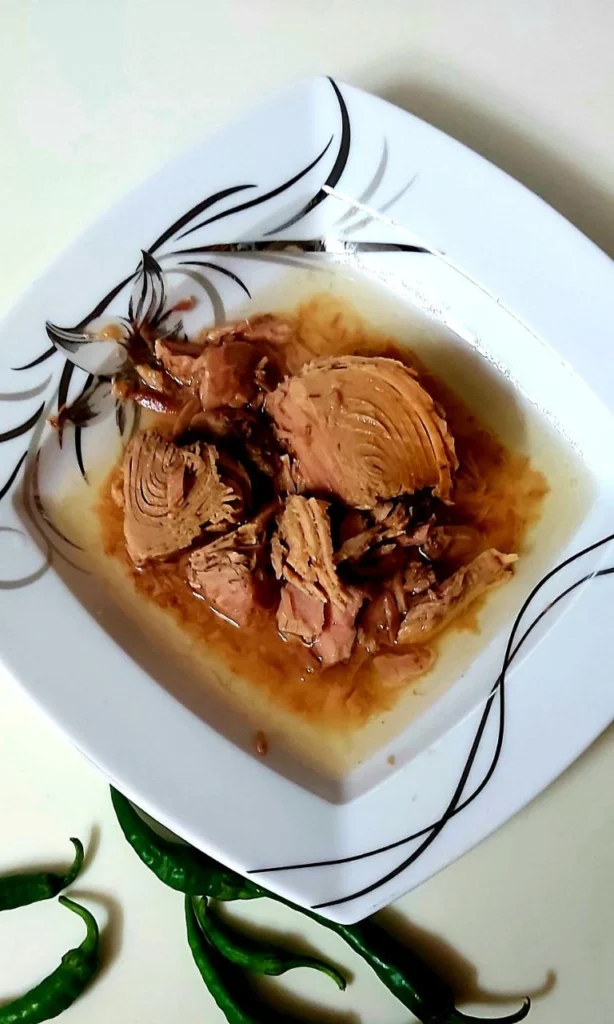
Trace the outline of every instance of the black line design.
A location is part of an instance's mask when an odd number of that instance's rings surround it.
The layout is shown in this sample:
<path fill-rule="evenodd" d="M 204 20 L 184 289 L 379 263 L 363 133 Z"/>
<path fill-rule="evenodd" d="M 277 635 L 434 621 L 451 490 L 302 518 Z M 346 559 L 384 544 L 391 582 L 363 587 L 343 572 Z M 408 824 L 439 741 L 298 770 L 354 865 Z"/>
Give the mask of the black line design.
<path fill-rule="evenodd" d="M 64 327 L 48 322 L 45 329 L 52 345 L 34 358 L 13 368 L 16 373 L 30 370 L 52 358 L 58 350 L 65 356 L 58 383 L 57 404 L 59 413 L 67 407 L 75 369 L 82 369 L 77 354 L 82 347 L 97 339 L 91 328 L 127 286 L 134 282 L 128 305 L 129 318 L 116 320 L 126 333 L 119 332 L 118 345 L 123 345 L 146 324 L 150 327 L 161 326 L 174 311 L 166 308 L 165 273 L 179 272 L 179 268 L 165 267 L 164 273 L 154 255 L 170 238 L 187 235 L 206 225 L 232 216 L 246 209 L 263 204 L 293 187 L 321 162 L 334 142 L 332 134 L 316 157 L 288 180 L 264 194 L 222 210 L 194 224 L 202 214 L 235 195 L 258 187 L 250 183 L 234 185 L 207 196 L 167 227 L 143 254 L 135 270 L 112 287 L 86 316 L 72 327 Z M 0 492 L 0 499 L 5 497 L 25 463 L 24 488 L 26 507 L 34 526 L 40 530 L 37 516 L 68 543 L 73 543 L 61 534 L 50 520 L 42 504 L 38 487 L 38 446 L 44 423 L 45 402 L 37 411 L 24 422 L 0 434 L 0 443 L 23 435 L 36 426 L 28 447 Z M 73 424 L 75 457 L 81 474 L 87 483 L 83 451 L 83 429 L 98 416 L 101 410 L 93 406 L 94 399 L 104 400 L 110 387 L 108 371 L 95 375 L 89 374 L 81 392 L 70 408 L 70 414 L 58 423 L 58 441 L 62 446 L 64 419 Z M 194 257 L 216 250 L 210 249 L 201 248 L 163 254 L 164 258 L 186 255 L 187 259 L 178 261 L 183 273 L 197 281 L 210 298 L 217 321 L 225 313 L 221 296 L 204 272 L 219 274 L 232 281 L 251 299 L 250 289 L 231 268 Z M 338 152 L 326 183 L 334 187 L 343 172 L 349 155 L 350 141 L 350 122 L 344 99 L 336 84 L 330 79 L 341 113 L 341 134 Z M 0 396 L 1 400 L 16 401 L 44 392 L 52 377 L 43 384 L 17 395 Z M 275 243 L 266 241 L 252 246 L 237 247 L 236 251 L 267 254 L 276 248 Z M 118 430 L 123 436 L 127 433 L 125 410 L 116 408 Z M 299 218 L 327 197 L 321 187 Z M 303 251 L 326 252 L 326 244 L 317 241 L 302 247 Z M 60 553 L 48 536 L 44 535 L 49 551 Z M 167 335 L 174 336 L 183 329 L 180 321 Z M 220 253 L 234 254 L 235 246 L 220 247 Z M 132 417 L 132 428 L 138 420 Z"/>
<path fill-rule="evenodd" d="M 247 296 L 251 299 L 251 293 L 248 288 L 239 276 L 226 267 L 211 262 L 195 260 L 185 261 L 180 261 L 180 265 L 197 266 L 217 271 L 228 278 L 232 280 L 244 291 Z"/>
<path fill-rule="evenodd" d="M 75 549 L 82 550 L 61 533 L 48 519 L 46 512 L 41 513 L 37 506 L 36 492 L 38 488 L 38 462 L 40 454 L 39 450 L 33 458 L 27 460 L 22 483 L 22 499 L 25 510 L 32 524 L 41 537 L 47 547 L 47 554 L 44 562 L 40 569 L 30 576 L 14 581 L 0 581 L 0 589 L 17 589 L 27 585 L 42 577 L 51 566 L 52 554 L 56 554 L 73 569 L 89 576 L 88 571 L 70 559 L 44 531 L 36 517 L 35 511 L 38 512 L 40 520 L 50 527 L 56 534 Z"/>
<path fill-rule="evenodd" d="M 23 463 L 27 456 L 27 450 L 21 456 L 12 472 L 10 474 L 7 480 L 0 490 L 0 501 L 7 495 L 12 485 L 16 478 Z"/>
<path fill-rule="evenodd" d="M 0 402 L 19 402 L 31 398 L 37 397 L 45 392 L 51 381 L 51 375 L 39 384 L 23 391 L 17 392 L 0 393 Z"/>
<path fill-rule="evenodd" d="M 29 575 L 28 576 L 13 580 L 0 579 L 0 591 L 7 591 L 20 589 L 35 582 L 44 576 L 49 567 L 49 562 L 47 558 L 42 564 L 40 568 Z M 8 527 L 0 527 L 0 534 L 5 533 L 14 533 L 21 536 L 22 531 Z"/>
<path fill-rule="evenodd" d="M 208 197 L 194 206 L 166 229 L 149 248 L 149 252 L 153 254 L 171 237 L 195 217 L 218 202 L 240 191 L 257 187 L 253 184 L 245 184 L 224 189 Z"/>
<path fill-rule="evenodd" d="M 81 425 L 76 425 L 74 431 L 74 439 L 75 455 L 80 473 L 83 479 L 87 483 L 89 483 L 85 469 L 83 458 L 82 439 L 82 431 L 83 429 Z"/>
<path fill-rule="evenodd" d="M 383 143 L 382 153 L 373 177 L 367 186 L 358 197 L 358 202 L 362 204 L 367 203 L 376 193 L 386 173 L 388 162 L 388 142 L 384 136 Z M 356 212 L 357 206 L 352 206 L 338 218 L 334 226 L 338 228 L 352 218 Z"/>
<path fill-rule="evenodd" d="M 246 209 L 261 205 L 291 189 L 320 163 L 332 145 L 335 136 L 331 136 L 316 157 L 293 176 L 268 192 L 237 204 L 194 223 L 201 214 L 234 195 L 255 188 L 256 184 L 248 183 L 231 186 L 209 195 L 176 220 L 158 236 L 148 251 L 144 250 L 138 267 L 109 290 L 90 312 L 73 327 L 64 328 L 48 322 L 46 328 L 52 346 L 28 362 L 13 369 L 18 372 L 30 369 L 50 359 L 59 348 L 67 358 L 59 382 L 58 405 L 60 409 L 66 404 L 75 366 L 79 366 L 79 359 L 69 357 L 95 338 L 86 329 L 106 311 L 111 303 L 131 282 L 135 282 L 129 301 L 129 321 L 125 324 L 128 330 L 138 330 L 145 320 L 153 327 L 162 322 L 172 311 L 164 311 L 166 297 L 163 272 L 153 253 L 174 237 L 182 238 L 207 225 L 232 216 Z M 323 185 L 334 188 L 344 172 L 350 154 L 351 136 L 350 118 L 344 98 L 333 78 L 329 80 L 339 108 L 341 123 L 339 146 L 333 165 L 324 183 L 302 210 L 283 226 L 295 223 L 328 197 Z M 278 251 L 292 247 L 304 253 L 323 253 L 327 251 L 326 241 L 316 240 L 295 243 L 267 241 L 185 249 L 174 253 L 163 253 L 164 257 L 192 257 L 214 252 L 241 255 Z M 335 247 L 335 256 L 341 252 L 350 256 L 359 251 L 427 252 L 422 247 L 371 243 L 363 243 L 360 249 L 348 242 L 340 242 Z M 251 298 L 249 288 L 232 269 L 205 260 L 188 258 L 179 262 L 182 267 L 192 266 L 220 274 L 233 281 Z M 87 480 L 83 459 L 82 432 L 86 424 L 84 420 L 75 424 L 74 447 L 80 471 Z M 223 308 L 217 290 L 203 275 L 196 278 L 211 300 L 218 318 Z M 377 187 L 386 167 L 388 156 L 386 140 L 374 178 L 367 187 L 367 193 Z M 0 442 L 25 432 L 36 420 L 29 421 L 0 436 Z M 57 436 L 61 446 L 63 437 L 61 425 Z"/>
<path fill-rule="evenodd" d="M 474 801 L 484 789 L 494 774 L 502 752 L 505 723 L 505 685 L 507 673 L 515 657 L 537 625 L 558 603 L 583 584 L 593 579 L 614 574 L 614 567 L 610 567 L 587 574 L 566 588 L 539 613 L 514 646 L 520 626 L 525 614 L 539 592 L 552 578 L 577 560 L 614 540 L 614 534 L 610 534 L 569 557 L 551 570 L 538 582 L 526 599 L 516 617 L 506 646 L 501 673 L 495 682 L 488 697 L 466 762 L 454 792 L 440 819 L 399 840 L 354 856 L 251 870 L 248 874 L 255 874 L 333 866 L 359 861 L 385 853 L 426 836 L 424 840 L 413 853 L 385 875 L 362 889 L 343 897 L 314 905 L 312 909 L 316 910 L 347 903 L 372 892 L 400 874 L 419 858 L 443 830 L 449 821 Z M 463 802 L 461 799 L 472 769 L 493 707 L 498 697 L 499 717 L 497 737 L 491 762 L 481 781 L 473 792 Z"/>
<path fill-rule="evenodd" d="M 336 160 L 330 173 L 325 182 L 326 186 L 333 188 L 337 185 L 345 169 L 349 155 L 351 139 L 351 129 L 348 111 L 342 94 L 334 80 L 329 78 L 330 82 L 338 101 L 341 117 L 341 135 L 339 148 Z M 264 234 L 270 236 L 286 229 L 301 220 L 327 198 L 328 193 L 321 187 L 317 194 L 295 215 Z"/>
<path fill-rule="evenodd" d="M 46 326 L 46 332 L 53 345 L 54 351 L 58 348 L 71 352 L 76 350 L 77 346 L 94 340 L 85 331 L 88 325 L 102 315 L 116 296 L 131 282 L 138 272 L 138 268 L 135 272 L 115 285 L 100 301 L 88 315 L 71 328 L 62 328 L 47 321 Z M 25 369 L 28 367 L 21 367 L 15 369 Z M 46 357 L 45 353 L 40 358 Z"/>
<path fill-rule="evenodd" d="M 138 271 L 138 267 L 137 270 L 121 281 L 110 290 L 99 302 L 90 313 L 81 320 L 73 329 L 75 331 L 83 330 L 85 327 L 104 313 L 110 304 L 133 279 Z"/>
<path fill-rule="evenodd" d="M 257 206 L 281 194 L 290 188 L 310 172 L 316 166 L 326 153 L 332 142 L 332 135 L 321 152 L 310 164 L 281 185 L 259 197 L 221 212 L 201 222 L 179 235 L 178 240 L 205 226 L 247 209 Z"/>
<path fill-rule="evenodd" d="M 40 491 L 39 477 L 40 455 L 40 449 L 34 457 L 31 464 L 31 492 L 37 512 L 41 518 L 58 537 L 73 548 L 82 552 L 82 547 L 71 540 L 55 525 L 44 505 Z"/>
<path fill-rule="evenodd" d="M 0 443 L 8 441 L 27 433 L 39 420 L 45 408 L 45 403 L 43 402 L 31 417 L 21 424 L 1 434 L 0 435 Z"/>
<path fill-rule="evenodd" d="M 396 193 L 377 208 L 376 213 L 382 215 L 386 213 L 393 206 L 406 194 L 413 185 L 418 175 L 414 174 L 405 185 L 400 188 Z M 375 218 L 373 214 L 368 214 L 361 219 L 349 225 L 345 230 L 347 232 L 353 232 L 360 231 L 371 223 Z"/>
<path fill-rule="evenodd" d="M 11 368 L 16 372 L 28 370 L 44 362 L 55 354 L 56 350 L 55 346 L 52 346 L 46 350 L 40 355 L 29 362 L 20 366 Z"/>
<path fill-rule="evenodd" d="M 82 442 L 82 433 L 83 427 L 81 423 L 76 423 L 74 430 L 74 441 L 75 455 L 80 472 L 85 482 L 89 483 L 85 469 L 83 457 Z M 94 375 L 90 373 L 86 379 L 80 394 L 80 398 L 87 394 L 95 379 Z M 123 432 L 120 429 L 120 434 Z"/>
<path fill-rule="evenodd" d="M 74 363 L 66 359 L 59 383 L 57 401 L 57 411 L 59 415 L 62 410 L 66 406 L 71 380 L 76 367 Z M 63 423 L 59 418 L 57 432 L 58 443 L 61 449 L 63 442 Z"/>
<path fill-rule="evenodd" d="M 73 548 L 78 547 L 56 527 L 48 515 L 41 500 L 38 482 L 38 472 L 40 455 L 39 442 L 44 426 L 44 418 L 40 416 L 34 426 L 28 447 L 22 454 L 16 466 L 0 492 L 0 500 L 5 497 L 17 477 L 22 466 L 24 467 L 21 485 L 21 499 L 24 510 L 46 549 L 43 562 L 39 569 L 25 576 L 15 579 L 0 579 L 0 590 L 15 590 L 27 586 L 43 577 L 51 565 L 52 552 L 58 555 L 73 568 L 82 572 L 87 571 L 75 564 L 52 540 L 41 524 L 48 526 L 55 534 Z M 0 526 L 0 532 L 23 534 L 23 530 L 10 526 Z"/>
<path fill-rule="evenodd" d="M 115 402 L 115 413 L 116 423 L 120 436 L 124 436 L 126 424 L 125 406 L 123 403 L 116 399 Z"/>
<path fill-rule="evenodd" d="M 194 281 L 202 290 L 207 296 L 211 304 L 213 314 L 213 318 L 215 325 L 220 325 L 226 320 L 225 307 L 220 293 L 211 280 L 196 269 L 186 264 L 183 270 L 178 269 L 168 271 L 168 273 L 180 273 Z"/>
<path fill-rule="evenodd" d="M 85 328 L 93 321 L 103 314 L 113 300 L 135 276 L 138 270 L 115 285 L 100 301 L 88 315 L 72 328 L 61 328 L 49 322 L 46 323 L 46 333 L 52 342 L 52 346 L 31 362 L 22 366 L 14 367 L 14 371 L 23 371 L 38 365 L 53 355 L 58 348 L 68 351 L 75 351 L 76 346 L 92 341 L 90 337 L 83 333 Z"/>
<path fill-rule="evenodd" d="M 129 300 L 128 311 L 128 316 L 131 323 L 137 330 L 146 324 L 153 328 L 158 326 L 164 310 L 166 299 L 166 291 L 162 271 L 158 262 L 148 251 L 142 250 L 142 259 L 136 274 L 135 284 Z"/>
<path fill-rule="evenodd" d="M 53 344 L 54 348 L 62 353 L 73 353 L 77 351 L 79 347 L 89 343 L 94 339 L 87 332 L 79 331 L 75 328 L 64 328 L 47 321 L 45 326 L 47 334 Z"/>
<path fill-rule="evenodd" d="M 313 239 L 281 240 L 252 240 L 233 243 L 214 243 L 178 250 L 167 255 L 176 256 L 207 253 L 232 256 L 242 256 L 266 253 L 292 252 L 297 250 L 305 254 L 327 254 L 351 257 L 359 253 L 373 253 L 396 252 L 432 254 L 432 250 L 423 246 L 397 242 L 357 241 L 341 238 L 329 239 Z"/>

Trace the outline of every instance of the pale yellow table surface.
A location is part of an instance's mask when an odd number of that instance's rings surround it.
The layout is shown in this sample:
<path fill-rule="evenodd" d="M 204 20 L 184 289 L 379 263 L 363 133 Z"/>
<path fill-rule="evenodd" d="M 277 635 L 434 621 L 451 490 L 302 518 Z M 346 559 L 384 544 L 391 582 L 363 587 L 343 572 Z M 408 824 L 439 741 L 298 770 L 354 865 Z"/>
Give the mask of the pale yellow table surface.
<path fill-rule="evenodd" d="M 543 196 L 608 252 L 614 255 L 614 5 L 603 0 L 200 0 L 0 0 L 0 310 L 9 307 L 21 290 L 83 226 L 168 157 L 284 85 L 317 72 L 329 73 L 400 103 L 476 149 Z M 530 1024 L 607 1024 L 614 1020 L 614 731 L 608 733 L 554 786 L 487 842 L 400 902 L 398 911 L 412 922 L 412 942 L 434 957 L 476 1009 L 485 1014 L 512 1009 L 517 993 L 536 992 Z M 62 1020 L 92 1024 L 197 1024 L 222 1020 L 197 976 L 184 942 L 181 897 L 157 883 L 126 846 L 113 823 L 105 781 L 55 732 L 9 680 L 0 674 L 0 870 L 49 857 L 58 864 L 69 855 L 68 835 L 94 836 L 95 854 L 79 888 L 110 922 L 105 940 L 106 968 L 91 991 Z M 303 972 L 297 986 L 305 997 L 334 1011 L 313 1010 L 312 1020 L 342 1024 L 401 1024 L 409 1018 L 337 939 L 267 906 L 250 907 L 249 912 L 303 932 L 356 973 L 347 995 L 338 994 L 327 979 Z M 81 932 L 69 915 L 49 903 L 2 916 L 0 923 L 0 997 L 16 993 L 50 970 Z"/>

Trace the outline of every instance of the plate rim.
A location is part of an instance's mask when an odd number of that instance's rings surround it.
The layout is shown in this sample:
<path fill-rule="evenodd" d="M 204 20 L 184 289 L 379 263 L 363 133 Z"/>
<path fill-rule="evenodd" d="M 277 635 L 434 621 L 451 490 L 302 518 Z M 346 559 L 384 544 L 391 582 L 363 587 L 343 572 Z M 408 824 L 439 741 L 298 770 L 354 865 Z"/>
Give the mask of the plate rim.
<path fill-rule="evenodd" d="M 234 829 L 232 841 L 226 838 L 224 848 L 189 824 L 188 804 L 182 805 L 180 810 L 171 810 L 175 794 L 169 792 L 162 799 L 154 794 L 151 780 L 141 766 L 127 755 L 126 750 L 92 758 L 91 727 L 82 728 L 88 714 L 81 705 L 70 713 L 53 707 L 54 697 L 39 687 L 37 692 L 27 680 L 35 674 L 31 661 L 9 645 L 6 665 L 16 679 L 23 675 L 22 689 L 51 716 L 70 740 L 74 743 L 147 812 L 160 819 L 172 829 L 244 873 L 255 865 L 240 855 L 241 839 Z M 147 676 L 138 666 L 132 665 L 132 676 L 140 679 L 139 688 L 147 695 L 148 707 L 163 719 L 168 715 L 174 718 L 179 743 L 182 735 L 199 742 L 203 726 L 208 730 L 207 746 L 224 762 L 235 761 L 235 772 L 243 767 L 253 775 L 254 784 L 250 787 L 255 799 L 262 785 L 269 791 L 269 800 L 287 802 L 294 816 L 292 827 L 297 828 L 296 817 L 300 813 L 311 828 L 320 827 L 326 836 L 336 837 L 345 828 L 348 835 L 357 828 L 355 817 L 357 804 L 376 799 L 375 789 L 352 802 L 353 812 L 348 812 L 348 805 L 325 805 L 320 798 L 280 778 L 273 784 L 270 771 L 263 766 L 241 760 L 248 757 L 200 720 L 194 721 L 195 716 Z M 586 266 L 586 274 L 614 282 L 614 264 L 584 236 L 540 199 L 481 157 L 438 130 L 383 100 L 341 83 L 332 87 L 340 92 L 351 112 L 352 104 L 378 108 L 381 104 L 408 119 L 406 125 L 421 125 L 420 132 L 436 133 L 438 139 L 456 155 L 461 151 L 479 166 L 482 172 L 487 167 L 489 176 L 505 190 L 518 189 L 518 204 L 529 203 L 534 214 L 538 209 L 545 220 L 549 244 L 572 249 Z M 356 899 L 334 905 L 329 901 L 322 911 L 335 920 L 352 921 L 386 904 L 454 859 L 499 825 L 500 821 L 491 817 L 492 828 L 481 811 L 460 829 L 454 821 L 454 839 L 426 855 L 412 876 L 397 872 L 387 881 Z M 540 784 L 525 783 L 522 797 L 509 800 L 503 821 L 531 799 L 572 761 L 614 717 L 614 698 L 596 700 L 590 714 L 586 714 L 574 745 L 552 751 L 550 763 L 540 766 Z M 3 338 L 11 329 L 11 323 L 21 318 L 31 299 L 39 293 L 41 286 L 78 255 L 117 212 L 142 192 L 137 188 L 129 193 L 73 242 L 53 263 L 47 273 L 30 287 L 3 320 L 0 329 L 0 353 L 4 350 Z M 121 675 L 121 662 L 126 656 L 111 637 L 103 631 L 74 597 L 65 592 L 64 602 L 71 613 L 71 621 L 78 625 L 84 636 L 101 638 L 101 649 L 111 644 L 108 656 Z M 330 883 L 311 879 L 310 885 L 303 885 L 304 874 L 287 872 L 277 876 L 261 876 L 267 885 L 299 904 L 312 905 L 311 888 L 331 889 Z M 590 353 L 592 359 L 584 358 L 582 365 L 589 366 L 588 382 L 610 409 L 614 407 L 614 372 L 602 373 L 600 346 L 595 343 Z M 315 110 L 322 104 L 323 89 L 330 80 L 317 77 L 257 109 L 259 116 L 267 112 L 273 115 L 280 104 L 290 102 L 291 96 L 309 95 Z M 170 161 L 162 170 L 147 179 L 144 189 L 161 176 L 172 174 L 192 159 L 192 153 L 215 147 L 220 131 L 190 153 Z M 462 750 L 468 739 L 467 722 L 462 722 L 454 731 L 454 737 L 445 737 L 435 748 L 446 742 L 451 758 L 453 748 Z M 521 688 L 515 682 L 516 692 L 508 696 L 512 717 L 517 715 Z M 241 132 L 245 124 L 258 115 L 254 112 L 251 116 L 230 126 L 226 132 Z M 600 608 L 596 600 L 589 599 L 585 613 L 597 616 Z M 570 340 L 564 336 L 559 340 L 563 357 L 569 358 Z M 339 864 L 334 871 L 335 879 L 347 876 L 351 883 L 353 869 L 338 870 Z M 390 788 L 387 780 L 377 787 L 377 802 L 383 804 L 382 789 Z M 125 765 L 116 779 L 112 762 Z M 21 596 L 11 592 L 19 607 L 27 607 Z M 1 481 L 6 487 L 4 468 L 0 451 Z M 134 729 L 137 725 L 134 716 L 128 716 Z M 396 774 L 398 779 L 406 769 L 401 767 Z M 521 699 L 527 705 L 527 693 Z M 610 322 L 614 327 L 614 318 L 610 314 Z M 340 133 L 343 138 L 343 116 Z M 20 672 L 20 661 L 26 668 Z"/>

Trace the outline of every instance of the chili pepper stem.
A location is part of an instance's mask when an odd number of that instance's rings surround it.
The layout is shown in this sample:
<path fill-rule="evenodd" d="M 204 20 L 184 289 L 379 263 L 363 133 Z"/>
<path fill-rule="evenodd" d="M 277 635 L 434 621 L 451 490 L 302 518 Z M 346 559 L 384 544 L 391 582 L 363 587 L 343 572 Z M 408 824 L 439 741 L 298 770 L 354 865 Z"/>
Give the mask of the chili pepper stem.
<path fill-rule="evenodd" d="M 83 866 L 84 858 L 84 848 L 82 842 L 77 838 L 71 836 L 70 841 L 75 848 L 75 856 L 72 864 L 69 870 L 65 875 L 63 879 L 64 885 L 65 889 L 74 882 L 80 873 Z"/>
<path fill-rule="evenodd" d="M 80 950 L 86 956 L 92 956 L 98 947 L 99 939 L 99 927 L 92 913 L 84 907 L 65 896 L 59 896 L 59 902 L 60 904 L 79 916 L 84 922 L 86 926 L 86 938 L 81 945 Z"/>

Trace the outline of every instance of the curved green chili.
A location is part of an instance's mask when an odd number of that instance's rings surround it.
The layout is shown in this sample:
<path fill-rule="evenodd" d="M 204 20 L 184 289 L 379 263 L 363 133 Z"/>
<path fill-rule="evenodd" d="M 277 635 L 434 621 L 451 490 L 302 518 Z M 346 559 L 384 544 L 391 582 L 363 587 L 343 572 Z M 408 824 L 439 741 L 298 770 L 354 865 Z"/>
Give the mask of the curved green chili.
<path fill-rule="evenodd" d="M 323 960 L 312 956 L 295 954 L 280 946 L 267 942 L 254 939 L 236 930 L 208 908 L 207 899 L 200 897 L 193 901 L 194 912 L 202 931 L 219 953 L 236 965 L 258 974 L 278 976 L 296 968 L 312 968 L 328 975 L 336 984 L 339 989 L 346 990 L 346 980 L 334 967 Z"/>
<path fill-rule="evenodd" d="M 208 990 L 229 1024 L 288 1024 L 299 1023 L 285 1013 L 281 1013 L 262 1003 L 254 993 L 250 992 L 245 984 L 242 972 L 231 964 L 216 950 L 202 931 L 197 920 L 191 896 L 186 896 L 185 903 L 186 928 L 188 941 L 195 963 Z"/>
<path fill-rule="evenodd" d="M 221 900 L 251 899 L 263 896 L 265 892 L 260 887 L 192 847 L 163 838 L 143 820 L 129 801 L 111 786 L 112 801 L 119 824 L 127 840 L 139 857 L 162 882 L 174 889 L 187 894 L 208 896 Z"/>
<path fill-rule="evenodd" d="M 60 965 L 46 978 L 28 992 L 0 1008 L 0 1024 L 41 1024 L 59 1015 L 73 1004 L 93 978 L 99 965 L 99 930 L 96 920 L 87 909 L 64 896 L 59 898 L 60 904 L 80 916 L 86 924 L 86 936 L 81 945 L 67 952 L 62 958 Z"/>
<path fill-rule="evenodd" d="M 346 925 L 328 920 L 264 889 L 257 887 L 252 896 L 267 896 L 305 915 L 338 934 L 374 971 L 386 987 L 424 1024 L 479 1024 L 484 1019 L 466 1015 L 456 1009 L 452 990 L 416 953 L 397 941 L 371 918 L 354 925 Z M 190 946 L 202 976 L 223 1012 L 225 1003 L 230 1007 L 226 1017 L 234 1024 L 254 1024 L 256 1018 L 240 1008 L 220 978 L 223 964 L 199 926 L 192 903 L 188 900 L 186 904 L 186 916 Z M 205 877 L 206 885 L 198 889 L 193 876 L 180 878 L 184 885 L 189 881 L 194 882 L 194 888 L 182 891 L 202 896 L 216 896 L 215 890 L 224 891 L 227 887 L 228 870 L 211 858 L 206 858 L 207 866 Z M 516 1024 L 525 1019 L 530 1010 L 530 1000 L 526 999 L 523 1005 L 514 1013 L 498 1018 L 489 1018 L 499 1024 Z M 160 857 L 158 837 L 153 830 L 149 830 L 157 847 L 156 857 Z M 193 849 L 181 847 L 190 852 L 189 860 L 203 856 Z M 140 823 L 140 819 L 125 799 L 121 798 Z M 148 865 L 165 881 L 155 865 Z M 241 987 L 240 977 L 233 982 Z M 241 898 L 233 894 L 225 899 Z M 132 840 L 120 820 L 128 839 Z M 148 863 L 142 853 L 137 849 L 138 854 Z M 182 888 L 181 884 L 174 884 L 174 888 Z M 116 794 L 113 790 L 117 811 Z"/>
<path fill-rule="evenodd" d="M 39 901 L 53 898 L 76 879 L 82 868 L 84 857 L 84 850 L 81 841 L 76 838 L 70 838 L 76 850 L 73 863 L 65 875 L 61 875 L 51 872 L 32 872 L 7 875 L 0 878 L 0 911 L 15 909 Z"/>
<path fill-rule="evenodd" d="M 290 907 L 338 934 L 374 971 L 386 987 L 424 1024 L 480 1024 L 484 1019 L 466 1015 L 455 1008 L 454 994 L 444 980 L 412 950 L 400 943 L 371 918 L 354 925 L 346 925 L 328 920 L 313 912 L 297 906 L 289 901 L 266 890 L 261 890 L 261 894 Z M 530 1010 L 531 1003 L 528 997 L 521 1007 L 513 1013 L 499 1018 L 489 1018 L 497 1024 L 516 1024 L 525 1019 Z M 219 871 L 225 870 L 218 864 Z"/>
<path fill-rule="evenodd" d="M 484 1024 L 484 1019 L 465 1015 L 455 1008 L 453 993 L 447 984 L 416 954 L 369 918 L 355 925 L 345 925 L 327 920 L 311 912 L 294 907 L 342 937 L 346 943 L 368 963 L 386 987 L 424 1024 Z M 528 997 L 521 1008 L 513 1014 L 498 1018 L 487 1018 L 495 1024 L 516 1024 L 524 1019 L 530 1011 L 531 1004 Z"/>

